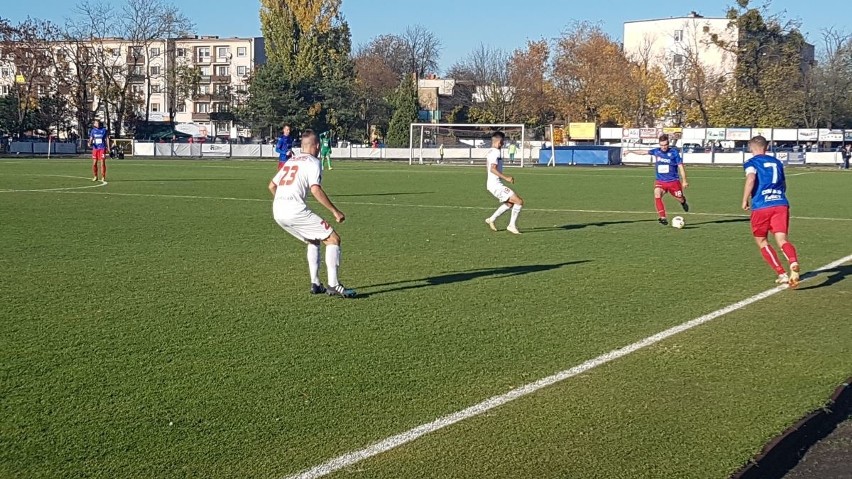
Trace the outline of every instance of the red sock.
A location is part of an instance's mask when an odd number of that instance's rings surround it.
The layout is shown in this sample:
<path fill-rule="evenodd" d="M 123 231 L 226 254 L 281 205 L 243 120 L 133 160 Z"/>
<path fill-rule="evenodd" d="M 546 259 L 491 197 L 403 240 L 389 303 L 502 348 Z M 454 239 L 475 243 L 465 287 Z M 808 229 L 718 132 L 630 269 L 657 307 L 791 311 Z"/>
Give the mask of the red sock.
<path fill-rule="evenodd" d="M 778 275 L 782 274 L 786 272 L 780 261 L 776 252 L 771 246 L 767 246 L 763 248 L 762 247 L 761 252 L 765 260 L 773 269 Z"/>
<path fill-rule="evenodd" d="M 107 170 L 106 162 L 105 160 L 101 160 L 102 168 L 102 179 L 104 179 L 106 178 Z"/>
<path fill-rule="evenodd" d="M 93 162 L 92 171 L 93 169 L 93 174 L 96 178 L 98 175 L 98 171 L 97 162 Z"/>
<path fill-rule="evenodd" d="M 662 198 L 655 198 L 655 202 L 657 211 L 660 218 L 666 218 L 666 211 Z"/>
<path fill-rule="evenodd" d="M 783 252 L 787 258 L 790 264 L 798 263 L 797 252 L 795 248 L 792 243 L 787 242 L 781 247 Z"/>

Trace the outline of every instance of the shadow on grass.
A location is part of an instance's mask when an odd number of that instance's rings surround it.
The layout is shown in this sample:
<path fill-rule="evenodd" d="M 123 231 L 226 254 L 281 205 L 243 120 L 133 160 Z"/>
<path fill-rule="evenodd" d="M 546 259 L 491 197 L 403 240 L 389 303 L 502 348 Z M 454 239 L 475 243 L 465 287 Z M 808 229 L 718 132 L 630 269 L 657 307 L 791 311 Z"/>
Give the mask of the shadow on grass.
<path fill-rule="evenodd" d="M 657 222 L 657 220 L 651 219 L 643 219 L 641 220 L 630 220 L 610 221 L 570 224 L 559 226 L 523 229 L 523 233 L 537 233 L 557 231 L 566 231 L 577 230 L 592 227 L 604 227 L 616 225 L 631 224 L 647 222 Z"/>
<path fill-rule="evenodd" d="M 817 285 L 797 288 L 800 291 L 810 290 L 830 287 L 846 279 L 852 272 L 852 265 L 843 265 L 832 269 L 821 272 L 818 274 L 829 274 L 827 280 Z"/>
<path fill-rule="evenodd" d="M 241 178 L 164 178 L 160 179 L 119 179 L 119 181 L 123 183 L 132 182 L 199 182 L 222 181 L 244 181 L 247 179 Z"/>
<path fill-rule="evenodd" d="M 386 193 L 375 193 L 353 194 L 335 194 L 334 197 L 370 197 L 393 196 L 420 195 L 434 194 L 435 192 L 390 192 Z"/>
<path fill-rule="evenodd" d="M 423 288 L 444 285 L 463 283 L 479 279 L 491 278 L 492 279 L 519 276 L 555 270 L 563 267 L 587 263 L 591 260 L 581 260 L 554 264 L 526 265 L 479 269 L 457 272 L 411 280 L 372 285 L 360 289 L 368 290 L 380 288 L 376 291 L 371 291 L 363 293 L 359 291 L 358 298 L 364 298 L 375 295 Z"/>
<path fill-rule="evenodd" d="M 715 220 L 711 220 L 698 222 L 691 222 L 686 225 L 685 229 L 690 229 L 688 228 L 704 225 L 721 224 L 742 223 L 746 223 L 750 222 L 750 218 L 746 217 L 737 217 L 735 218 L 728 218 Z"/>

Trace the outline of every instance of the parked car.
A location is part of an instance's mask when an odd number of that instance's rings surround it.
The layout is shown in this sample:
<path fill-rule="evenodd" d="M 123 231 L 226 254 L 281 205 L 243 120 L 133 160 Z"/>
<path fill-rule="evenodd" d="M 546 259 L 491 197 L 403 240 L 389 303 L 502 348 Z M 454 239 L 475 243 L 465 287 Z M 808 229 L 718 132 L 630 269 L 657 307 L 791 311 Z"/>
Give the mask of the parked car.
<path fill-rule="evenodd" d="M 697 143 L 685 143 L 681 145 L 681 149 L 683 153 L 701 153 L 705 152 L 705 148 L 701 145 Z"/>

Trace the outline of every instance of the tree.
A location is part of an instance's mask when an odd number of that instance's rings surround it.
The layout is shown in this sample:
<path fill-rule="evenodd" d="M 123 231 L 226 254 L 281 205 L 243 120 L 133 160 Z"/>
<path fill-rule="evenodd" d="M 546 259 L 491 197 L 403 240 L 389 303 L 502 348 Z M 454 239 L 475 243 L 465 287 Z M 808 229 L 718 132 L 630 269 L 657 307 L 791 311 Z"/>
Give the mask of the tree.
<path fill-rule="evenodd" d="M 394 111 L 388 126 L 388 130 L 386 140 L 387 145 L 391 147 L 404 147 L 409 146 L 410 138 L 410 125 L 417 121 L 418 102 L 417 93 L 413 78 L 407 78 L 402 80 L 400 84 L 392 96 L 391 101 Z"/>
<path fill-rule="evenodd" d="M 405 49 L 408 69 L 405 73 L 414 73 L 418 78 L 422 78 L 428 74 L 437 72 L 440 53 L 442 47 L 440 39 L 433 33 L 420 24 L 407 27 L 405 31 L 400 37 Z"/>
<path fill-rule="evenodd" d="M 509 72 L 508 68 L 509 56 L 506 51 L 481 44 L 476 49 L 452 66 L 448 72 L 449 76 L 457 80 L 467 81 L 476 86 L 473 103 L 470 107 L 469 114 L 472 121 L 479 123 L 504 123 L 515 117 L 514 106 L 514 92 L 509 83 Z"/>
<path fill-rule="evenodd" d="M 739 33 L 736 41 L 725 41 L 714 34 L 713 43 L 737 55 L 737 63 L 732 83 L 714 106 L 715 114 L 711 116 L 711 123 L 720 126 L 758 125 L 773 125 L 781 127 L 794 127 L 801 124 L 801 113 L 804 103 L 804 79 L 806 71 L 811 67 L 812 60 L 806 55 L 808 48 L 795 23 L 786 21 L 780 16 L 770 16 L 760 9 L 752 7 L 750 0 L 737 0 L 737 4 L 729 10 L 728 17 Z"/>
<path fill-rule="evenodd" d="M 805 127 L 852 128 L 852 35 L 840 32 L 833 29 L 823 31 L 823 44 L 817 65 L 806 73 L 804 80 L 804 104 L 803 119 Z"/>
<path fill-rule="evenodd" d="M 6 20 L 0 18 L 0 59 L 15 66 L 16 80 L 12 89 L 16 100 L 15 133 L 22 135 L 30 127 L 39 104 L 39 97 L 44 96 L 49 92 L 57 90 L 55 78 L 56 63 L 53 48 L 54 41 L 58 38 L 58 29 L 50 22 L 28 18 L 14 26 Z"/>
<path fill-rule="evenodd" d="M 508 84 L 512 90 L 515 110 L 515 116 L 514 121 L 522 122 L 532 127 L 539 135 L 543 132 L 544 126 L 552 123 L 555 119 L 554 97 L 555 93 L 549 75 L 550 47 L 545 40 L 529 41 L 524 49 L 515 50 L 508 62 Z"/>
<path fill-rule="evenodd" d="M 354 82 L 355 74 L 354 62 L 351 56 L 351 33 L 339 10 L 341 0 L 262 0 L 261 23 L 267 45 L 268 64 L 259 69 L 250 81 L 249 91 L 252 96 L 241 111 L 246 119 L 256 128 L 270 128 L 280 126 L 280 121 L 288 121 L 301 128 L 312 128 L 319 131 L 331 129 L 346 133 L 358 118 L 358 107 Z"/>
<path fill-rule="evenodd" d="M 372 125 L 380 125 L 385 128 L 391 114 L 391 110 L 387 99 L 390 94 L 399 83 L 397 75 L 381 56 L 370 53 L 362 48 L 354 58 L 354 63 L 356 75 L 355 81 L 356 95 L 359 107 L 359 117 L 361 125 L 366 131 L 365 138 L 369 138 Z"/>
<path fill-rule="evenodd" d="M 630 63 L 624 55 L 619 44 L 611 39 L 599 26 L 586 22 L 579 22 L 557 39 L 553 63 L 553 79 L 557 95 L 557 107 L 563 118 L 569 121 L 586 121 L 598 123 L 625 124 L 629 119 L 626 114 L 628 101 L 624 93 L 630 86 Z"/>

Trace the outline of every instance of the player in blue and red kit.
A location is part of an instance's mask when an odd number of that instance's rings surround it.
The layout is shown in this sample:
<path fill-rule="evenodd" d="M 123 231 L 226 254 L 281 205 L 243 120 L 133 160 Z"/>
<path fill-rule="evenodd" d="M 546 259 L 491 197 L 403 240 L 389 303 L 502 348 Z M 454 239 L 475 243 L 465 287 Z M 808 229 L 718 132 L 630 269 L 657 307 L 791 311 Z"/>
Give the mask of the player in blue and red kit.
<path fill-rule="evenodd" d="M 775 158 L 766 154 L 769 142 L 762 136 L 755 136 L 749 143 L 750 150 L 754 156 L 744 163 L 746 179 L 741 207 L 746 211 L 751 210 L 751 225 L 754 238 L 765 260 L 778 275 L 777 284 L 787 284 L 792 288 L 798 287 L 800 279 L 800 269 L 796 249 L 787 239 L 789 227 L 789 204 L 786 194 L 786 181 L 783 164 Z M 785 255 L 790 265 L 790 274 L 788 275 L 776 252 L 769 243 L 768 238 L 770 234 L 774 235 L 776 242 Z"/>
<path fill-rule="evenodd" d="M 93 127 L 89 132 L 88 147 L 92 149 L 93 167 L 92 165 L 93 175 L 93 181 L 98 181 L 98 162 L 101 162 L 101 180 L 106 182 L 106 153 L 109 142 L 109 134 L 107 129 L 101 125 L 100 121 L 95 120 Z"/>
<path fill-rule="evenodd" d="M 683 191 L 689 185 L 682 158 L 678 149 L 669 147 L 669 137 L 666 133 L 659 137 L 659 147 L 651 150 L 626 150 L 625 153 L 647 154 L 654 157 L 656 178 L 654 189 L 655 206 L 658 214 L 659 222 L 664 225 L 668 225 L 666 209 L 662 198 L 665 193 L 672 195 L 681 205 L 684 211 L 689 212 L 689 206 Z"/>
<path fill-rule="evenodd" d="M 285 124 L 282 129 L 282 134 L 278 139 L 275 148 L 275 152 L 279 154 L 279 160 L 278 169 L 280 170 L 284 165 L 293 155 L 292 146 L 293 148 L 293 140 L 291 136 L 291 127 Z"/>

